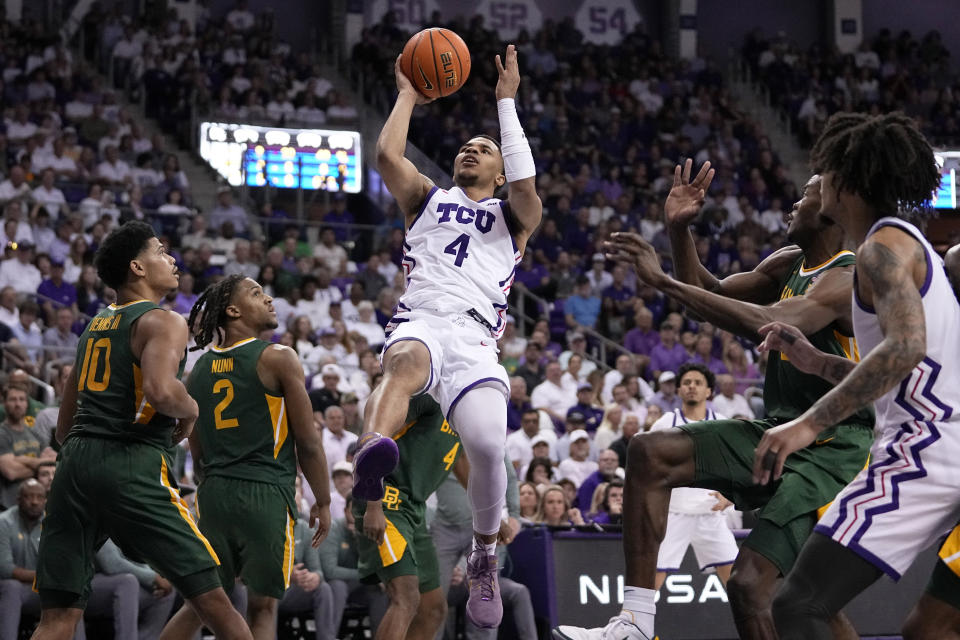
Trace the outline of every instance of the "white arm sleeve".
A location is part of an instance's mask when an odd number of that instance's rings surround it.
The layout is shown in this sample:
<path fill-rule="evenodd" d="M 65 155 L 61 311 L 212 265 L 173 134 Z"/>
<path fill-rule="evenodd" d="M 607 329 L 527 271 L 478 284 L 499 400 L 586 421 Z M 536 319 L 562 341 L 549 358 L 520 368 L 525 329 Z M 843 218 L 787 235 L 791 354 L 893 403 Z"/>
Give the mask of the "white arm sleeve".
<path fill-rule="evenodd" d="M 500 128 L 501 148 L 505 172 L 508 183 L 536 176 L 536 170 L 530 147 L 517 115 L 514 99 L 504 98 L 497 101 Z"/>

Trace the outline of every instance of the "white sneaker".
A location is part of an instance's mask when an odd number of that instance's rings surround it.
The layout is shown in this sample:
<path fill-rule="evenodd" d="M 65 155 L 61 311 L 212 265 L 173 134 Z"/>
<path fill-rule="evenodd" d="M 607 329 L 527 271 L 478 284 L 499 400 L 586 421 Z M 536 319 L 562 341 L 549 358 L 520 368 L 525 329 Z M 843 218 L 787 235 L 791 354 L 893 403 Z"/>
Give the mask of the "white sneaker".
<path fill-rule="evenodd" d="M 641 631 L 638 626 L 629 619 L 619 615 L 612 618 L 605 627 L 589 629 L 565 625 L 559 626 L 553 630 L 553 639 L 558 640 L 652 640 Z"/>

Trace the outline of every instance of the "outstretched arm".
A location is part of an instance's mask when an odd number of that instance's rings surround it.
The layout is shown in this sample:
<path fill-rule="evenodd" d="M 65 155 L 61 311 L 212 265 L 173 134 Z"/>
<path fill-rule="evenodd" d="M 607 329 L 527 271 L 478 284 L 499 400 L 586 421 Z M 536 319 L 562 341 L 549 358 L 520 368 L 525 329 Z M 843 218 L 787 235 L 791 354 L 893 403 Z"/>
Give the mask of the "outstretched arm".
<path fill-rule="evenodd" d="M 419 173 L 416 167 L 405 156 L 409 122 L 415 105 L 427 103 L 431 101 L 416 90 L 400 68 L 400 56 L 394 65 L 398 92 L 397 101 L 381 132 L 377 142 L 376 159 L 378 169 L 388 190 L 396 200 L 400 209 L 405 214 L 407 225 L 411 223 L 433 184 L 427 177 Z"/>
<path fill-rule="evenodd" d="M 520 229 L 514 234 L 519 249 L 524 250 L 527 241 L 540 224 L 542 217 L 542 204 L 536 190 L 535 177 L 535 167 L 530 147 L 518 118 L 514 100 L 520 81 L 516 48 L 512 44 L 507 47 L 504 61 L 497 54 L 496 61 L 499 77 L 495 90 L 501 133 L 501 147 L 505 173 L 509 186 L 508 204 Z"/>
<path fill-rule="evenodd" d="M 734 274 L 722 280 L 715 277 L 700 261 L 690 226 L 702 208 L 706 194 L 715 174 L 710 162 L 705 162 L 695 177 L 691 180 L 693 159 L 687 159 L 683 166 L 675 166 L 673 185 L 664 204 L 664 212 L 676 278 L 680 281 L 730 298 L 763 304 L 776 300 L 780 278 L 795 260 L 800 249 L 793 247 L 775 252 L 752 271 Z"/>
<path fill-rule="evenodd" d="M 754 480 L 763 483 L 779 478 L 787 455 L 810 444 L 822 430 L 837 423 L 889 391 L 902 381 L 926 355 L 926 328 L 924 310 L 919 290 L 926 268 L 925 250 L 911 235 L 889 226 L 880 230 L 861 246 L 858 254 L 859 294 L 868 305 L 872 302 L 884 338 L 839 384 L 826 394 L 798 419 L 765 432 L 755 453 Z"/>
<path fill-rule="evenodd" d="M 721 282 L 700 263 L 690 225 L 699 213 L 703 205 L 706 193 L 715 175 L 715 170 L 711 168 L 710 162 L 705 162 L 694 179 L 690 179 L 693 160 L 687 159 L 682 168 L 679 164 L 675 167 L 673 185 L 664 204 L 664 211 L 675 272 L 680 281 L 715 292 Z"/>
<path fill-rule="evenodd" d="M 802 333 L 809 335 L 823 328 L 835 320 L 848 317 L 852 282 L 852 268 L 837 268 L 829 270 L 805 295 L 785 299 L 766 306 L 734 299 L 675 280 L 664 273 L 654 249 L 640 235 L 629 233 L 616 233 L 605 246 L 607 256 L 633 267 L 640 279 L 685 305 L 696 314 L 719 327 L 746 338 L 759 342 L 759 328 L 774 321 L 797 326 Z"/>
<path fill-rule="evenodd" d="M 298 463 L 314 495 L 316 502 L 310 513 L 310 527 L 316 529 L 312 546 L 317 546 L 326 536 L 330 528 L 330 500 L 329 477 L 323 445 L 313 423 L 313 414 L 309 397 L 306 391 L 304 375 L 296 353 L 288 347 L 273 345 L 264 350 L 258 370 L 262 371 L 261 378 L 269 388 L 279 388 L 283 395 L 288 424 L 294 438 Z"/>

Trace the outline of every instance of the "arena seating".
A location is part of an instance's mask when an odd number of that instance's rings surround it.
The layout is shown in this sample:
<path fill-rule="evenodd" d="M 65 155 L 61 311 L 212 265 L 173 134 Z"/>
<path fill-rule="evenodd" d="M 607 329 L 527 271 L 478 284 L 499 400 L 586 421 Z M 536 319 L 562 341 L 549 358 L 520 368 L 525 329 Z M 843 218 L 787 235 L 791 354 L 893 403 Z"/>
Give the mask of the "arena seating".
<path fill-rule="evenodd" d="M 752 73 L 769 91 L 772 100 L 790 119 L 800 141 L 809 147 L 828 117 L 837 111 L 860 111 L 878 113 L 900 110 L 917 120 L 923 131 L 934 143 L 950 146 L 960 144 L 960 129 L 956 91 L 958 77 L 938 31 L 930 31 L 919 39 L 905 29 L 896 34 L 890 29 L 884 29 L 863 43 L 856 52 L 844 55 L 817 45 L 805 49 L 792 42 L 782 33 L 770 39 L 755 31 L 745 38 L 741 52 Z"/>
<path fill-rule="evenodd" d="M 0 202 L 5 220 L 0 237 L 0 336 L 5 370 L 24 369 L 47 405 L 57 406 L 83 323 L 114 299 L 91 268 L 92 255 L 105 234 L 125 219 L 146 219 L 154 224 L 176 257 L 183 276 L 164 306 L 186 314 L 205 286 L 226 274 L 241 273 L 257 278 L 274 298 L 281 325 L 273 339 L 298 350 L 328 453 L 330 467 L 350 459 L 366 401 L 380 370 L 375 355 L 402 290 L 403 218 L 394 205 L 382 211 L 360 196 L 311 205 L 305 226 L 295 223 L 283 201 L 236 202 L 230 188 L 221 189 L 214 204 L 195 202 L 177 155 L 159 135 L 147 136 L 125 101 L 142 101 L 147 117 L 180 142 L 194 136 L 192 114 L 278 126 L 344 126 L 356 124 L 359 110 L 389 106 L 394 96 L 393 62 L 409 35 L 389 16 L 364 30 L 350 57 L 350 72 L 360 80 L 362 105 L 337 92 L 306 51 L 297 51 L 278 36 L 269 11 L 255 15 L 241 2 L 226 15 L 204 15 L 195 31 L 173 14 L 152 18 L 126 16 L 118 6 L 93 12 L 84 20 L 85 48 L 77 52 L 29 25 L 0 24 Z M 511 430 L 518 430 L 523 409 L 544 407 L 538 393 L 553 362 L 562 366 L 561 405 L 543 423 L 564 433 L 581 384 L 590 384 L 595 425 L 619 435 L 630 414 L 642 429 L 654 420 L 644 386 L 669 394 L 669 378 L 651 364 L 651 349 L 662 340 L 656 328 L 669 324 L 690 359 L 732 378 L 730 399 L 743 395 L 751 413 L 763 414 L 757 395 L 766 363 L 754 346 L 682 314 L 682 308 L 599 255 L 603 241 L 616 231 L 637 231 L 656 247 L 668 272 L 672 267 L 661 207 L 679 161 L 712 162 L 717 172 L 694 233 L 701 262 L 719 278 L 752 268 L 785 243 L 785 217 L 799 193 L 761 126 L 739 108 L 714 60 L 680 61 L 663 54 L 660 41 L 637 31 L 615 48 L 588 44 L 570 22 L 546 22 L 542 30 L 517 37 L 524 80 L 516 103 L 537 163 L 544 221 L 517 270 L 512 319 L 500 344 L 502 361 L 512 375 Z M 754 34 L 743 44 L 743 58 L 808 145 L 831 112 L 853 108 L 868 111 L 902 109 L 919 120 L 932 140 L 956 144 L 959 138 L 955 82 L 938 33 L 921 38 L 882 32 L 848 57 Z M 445 25 L 463 35 L 474 57 L 473 76 L 460 93 L 415 110 L 410 140 L 442 167 L 449 166 L 463 141 L 478 133 L 497 135 L 493 58 L 506 44 L 476 20 Z M 599 351 L 597 334 L 626 345 L 627 351 Z M 182 450 L 179 473 L 185 486 L 193 483 L 187 451 Z M 358 223 L 376 222 L 378 227 L 356 243 Z M 55 295 L 66 289 L 55 275 L 60 265 L 73 297 Z M 329 407 L 341 406 L 343 419 L 330 420 Z M 57 313 L 63 306 L 72 312 L 62 327 Z M 22 275 L 27 272 L 43 285 L 29 287 Z M 348 615 L 354 624 L 365 609 L 354 607 Z M 569 456 L 557 447 L 554 463 Z"/>

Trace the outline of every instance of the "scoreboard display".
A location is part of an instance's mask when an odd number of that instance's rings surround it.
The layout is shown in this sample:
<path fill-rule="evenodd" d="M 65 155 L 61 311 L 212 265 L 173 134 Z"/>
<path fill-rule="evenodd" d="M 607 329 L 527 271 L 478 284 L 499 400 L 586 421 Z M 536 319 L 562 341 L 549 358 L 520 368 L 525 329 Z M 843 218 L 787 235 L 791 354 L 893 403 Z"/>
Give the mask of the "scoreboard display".
<path fill-rule="evenodd" d="M 200 127 L 200 156 L 215 170 L 233 186 L 271 187 L 339 192 L 359 193 L 362 188 L 361 138 L 358 131 L 311 129 L 295 129 L 209 122 L 201 122 Z"/>
<path fill-rule="evenodd" d="M 960 168 L 960 151 L 936 151 L 935 156 L 940 169 L 941 179 L 940 186 L 934 196 L 931 204 L 933 208 L 938 209 L 954 210 L 958 208 L 957 179 L 957 173 Z"/>

